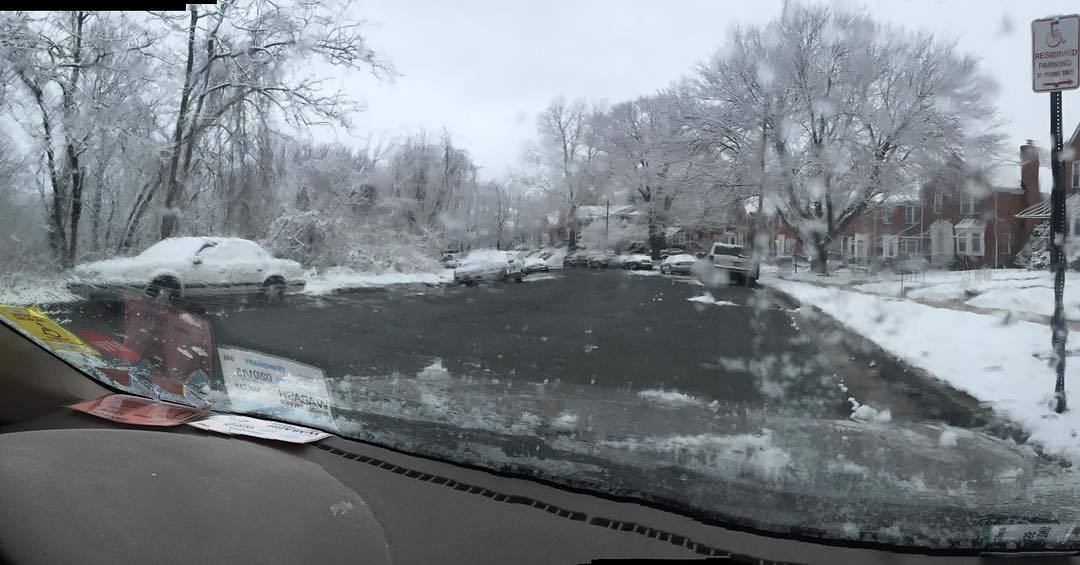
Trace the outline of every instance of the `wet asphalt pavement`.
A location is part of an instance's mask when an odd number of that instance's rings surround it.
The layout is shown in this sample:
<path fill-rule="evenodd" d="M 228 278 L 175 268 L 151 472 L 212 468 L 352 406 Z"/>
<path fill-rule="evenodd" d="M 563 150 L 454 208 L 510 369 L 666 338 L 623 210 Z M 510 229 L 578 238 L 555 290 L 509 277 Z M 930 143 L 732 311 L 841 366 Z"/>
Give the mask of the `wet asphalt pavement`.
<path fill-rule="evenodd" d="M 706 288 L 690 278 L 615 270 L 568 269 L 530 275 L 525 282 L 468 287 L 411 285 L 324 296 L 291 295 L 280 305 L 262 305 L 252 300 L 231 297 L 183 305 L 210 321 L 215 345 L 238 346 L 295 360 L 324 369 L 330 378 L 413 376 L 437 360 L 455 377 L 572 384 L 615 389 L 676 391 L 709 402 L 824 418 L 846 419 L 851 413 L 850 399 L 891 409 L 893 418 L 915 422 L 936 421 L 972 428 L 988 423 L 988 416 L 972 399 L 908 369 L 830 321 L 815 317 L 768 289 L 737 286 Z M 123 338 L 122 307 L 107 308 L 76 303 L 50 311 L 79 330 L 92 329 Z"/>

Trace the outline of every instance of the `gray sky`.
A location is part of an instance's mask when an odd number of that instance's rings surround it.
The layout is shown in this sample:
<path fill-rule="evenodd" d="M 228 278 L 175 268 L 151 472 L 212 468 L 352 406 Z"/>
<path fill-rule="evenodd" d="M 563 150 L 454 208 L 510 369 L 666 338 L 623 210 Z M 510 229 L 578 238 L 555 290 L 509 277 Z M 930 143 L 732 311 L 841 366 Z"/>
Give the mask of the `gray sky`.
<path fill-rule="evenodd" d="M 662 89 L 717 49 L 732 23 L 762 23 L 780 14 L 783 0 L 726 1 L 722 0 L 479 0 L 362 0 L 357 7 L 372 24 L 368 31 L 372 46 L 393 62 L 401 75 L 392 84 L 380 83 L 365 75 L 343 77 L 347 90 L 365 102 L 369 109 L 355 117 L 351 143 L 369 136 L 385 140 L 423 128 L 436 136 L 445 126 L 482 168 L 483 177 L 496 177 L 518 166 L 523 146 L 535 137 L 535 116 L 556 95 L 613 102 Z M 882 21 L 930 30 L 942 38 L 955 38 L 961 50 L 981 57 L 985 71 L 1001 83 L 997 101 L 1007 125 L 1012 150 L 1029 137 L 1049 146 L 1049 95 L 1031 91 L 1030 21 L 1036 18 L 1080 11 L 1075 0 L 1020 2 L 1013 0 L 846 0 L 827 3 L 847 7 L 865 6 Z M 1080 90 L 1063 94 L 1066 139 L 1080 119 Z M 337 131 L 337 139 L 350 143 L 350 135 Z"/>

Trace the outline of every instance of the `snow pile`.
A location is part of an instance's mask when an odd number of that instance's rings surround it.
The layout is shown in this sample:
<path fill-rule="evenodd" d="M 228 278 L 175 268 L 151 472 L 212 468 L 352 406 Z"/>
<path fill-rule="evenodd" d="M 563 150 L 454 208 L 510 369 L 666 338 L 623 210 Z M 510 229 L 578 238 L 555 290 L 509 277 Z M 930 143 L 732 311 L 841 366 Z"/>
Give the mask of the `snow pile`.
<path fill-rule="evenodd" d="M 865 404 L 860 404 L 854 397 L 849 397 L 849 401 L 852 405 L 851 419 L 856 421 L 872 423 L 886 423 L 891 422 L 892 418 L 891 411 L 887 409 L 877 409 Z"/>
<path fill-rule="evenodd" d="M 860 335 L 876 343 L 891 354 L 990 405 L 995 411 L 1017 423 L 1030 433 L 1030 440 L 1042 445 L 1046 452 L 1069 457 L 1075 462 L 1080 462 L 1080 411 L 1075 409 L 1057 415 L 1047 406 L 1053 396 L 1054 374 L 1048 362 L 1050 355 L 1050 329 L 1047 325 L 1027 322 L 1002 323 L 999 317 L 934 307 L 909 301 L 786 281 L 771 280 L 767 284 L 791 295 L 805 304 L 812 304 Z M 1067 378 L 1071 383 L 1080 379 L 1080 365 L 1074 362 L 1067 365 Z"/>
<path fill-rule="evenodd" d="M 437 285 L 452 282 L 453 278 L 453 270 L 445 269 L 440 272 L 418 273 L 391 273 L 377 274 L 361 272 L 357 272 L 347 267 L 333 267 L 321 275 L 312 270 L 305 274 L 306 285 L 303 293 L 313 295 L 320 295 L 343 290 L 357 289 L 378 288 L 402 284 L 414 284 Z"/>
<path fill-rule="evenodd" d="M 696 397 L 675 390 L 653 389 L 645 389 L 638 392 L 638 397 L 644 400 L 658 404 L 679 407 L 684 406 L 695 405 L 699 403 Z"/>

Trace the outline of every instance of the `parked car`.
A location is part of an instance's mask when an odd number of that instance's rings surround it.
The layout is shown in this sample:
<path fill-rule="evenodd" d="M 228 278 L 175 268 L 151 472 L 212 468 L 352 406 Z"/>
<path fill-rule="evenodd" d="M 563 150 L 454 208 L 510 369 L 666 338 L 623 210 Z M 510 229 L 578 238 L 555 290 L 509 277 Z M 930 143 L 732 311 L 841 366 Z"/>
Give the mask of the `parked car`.
<path fill-rule="evenodd" d="M 464 258 L 460 267 L 454 270 L 454 280 L 457 284 L 473 286 L 482 282 L 507 282 L 511 280 L 518 283 L 522 282 L 525 274 L 522 266 L 522 262 L 503 251 L 483 251 L 472 253 Z"/>
<path fill-rule="evenodd" d="M 661 250 L 659 255 L 661 260 L 671 255 L 682 254 L 687 253 L 683 248 L 675 247 L 670 248 L 666 248 Z"/>
<path fill-rule="evenodd" d="M 460 264 L 453 253 L 445 253 L 442 257 L 441 261 L 444 267 L 452 269 L 457 268 Z"/>
<path fill-rule="evenodd" d="M 595 252 L 588 255 L 587 266 L 590 268 L 601 268 L 605 269 L 618 264 L 615 254 L 600 252 Z"/>
<path fill-rule="evenodd" d="M 725 271 L 733 281 L 746 285 L 751 285 L 757 280 L 759 273 L 759 264 L 743 246 L 720 243 L 714 243 L 709 253 L 706 257 L 706 261 L 716 269 Z"/>
<path fill-rule="evenodd" d="M 522 268 L 524 273 L 527 274 L 539 272 L 549 272 L 549 266 L 541 255 L 534 255 L 524 258 L 522 261 Z"/>
<path fill-rule="evenodd" d="M 691 274 L 698 261 L 693 255 L 685 254 L 675 254 L 667 257 L 661 262 L 660 271 L 663 274 L 680 274 L 687 275 Z"/>
<path fill-rule="evenodd" d="M 78 265 L 73 270 L 74 281 L 71 286 L 73 291 L 84 296 L 116 294 L 132 290 L 144 293 L 147 297 L 169 299 L 213 295 L 256 293 L 271 302 L 279 301 L 286 292 L 303 289 L 304 285 L 302 265 L 295 261 L 275 258 L 253 241 L 238 238 L 216 237 L 176 237 L 163 240 L 149 247 L 137 256 L 111 259 Z"/>
<path fill-rule="evenodd" d="M 619 264 L 620 268 L 632 270 L 653 270 L 653 261 L 648 255 L 642 254 L 630 254 L 620 257 Z"/>
<path fill-rule="evenodd" d="M 583 266 L 587 266 L 588 256 L 583 252 L 571 252 L 566 255 L 563 260 L 563 266 L 571 268 Z"/>

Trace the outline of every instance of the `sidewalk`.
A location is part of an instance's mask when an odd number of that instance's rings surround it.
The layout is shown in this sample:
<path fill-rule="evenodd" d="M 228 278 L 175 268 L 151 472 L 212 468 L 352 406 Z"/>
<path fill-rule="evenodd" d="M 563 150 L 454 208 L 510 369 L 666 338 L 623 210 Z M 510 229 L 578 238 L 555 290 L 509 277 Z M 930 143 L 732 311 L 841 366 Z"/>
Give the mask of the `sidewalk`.
<path fill-rule="evenodd" d="M 819 276 L 803 270 L 796 274 L 774 270 L 770 275 L 781 280 L 811 284 L 818 286 L 906 300 L 938 308 L 944 308 L 998 317 L 1002 320 L 1018 320 L 1050 325 L 1054 303 L 1052 277 L 1048 272 L 998 269 L 987 271 L 946 271 L 904 276 L 903 280 L 897 275 L 876 276 L 858 272 L 841 272 L 827 276 Z M 1069 329 L 1080 331 L 1080 273 L 1070 272 L 1066 274 L 1065 313 Z"/>
<path fill-rule="evenodd" d="M 1049 454 L 1061 456 L 1080 464 L 1080 396 L 1074 396 L 1071 410 L 1059 415 L 1050 410 L 1055 378 L 1049 362 L 1051 351 L 1050 328 L 1043 323 L 1020 320 L 995 309 L 989 315 L 966 303 L 942 305 L 933 301 L 887 296 L 837 285 L 763 277 L 759 283 L 790 295 L 801 303 L 800 313 L 806 315 L 822 312 L 904 362 L 987 404 L 998 414 L 1016 423 L 1031 435 L 1029 440 Z M 1080 365 L 1073 356 L 1080 352 L 1074 344 L 1066 370 L 1067 392 L 1080 385 Z M 863 402 L 877 402 L 872 397 Z"/>

